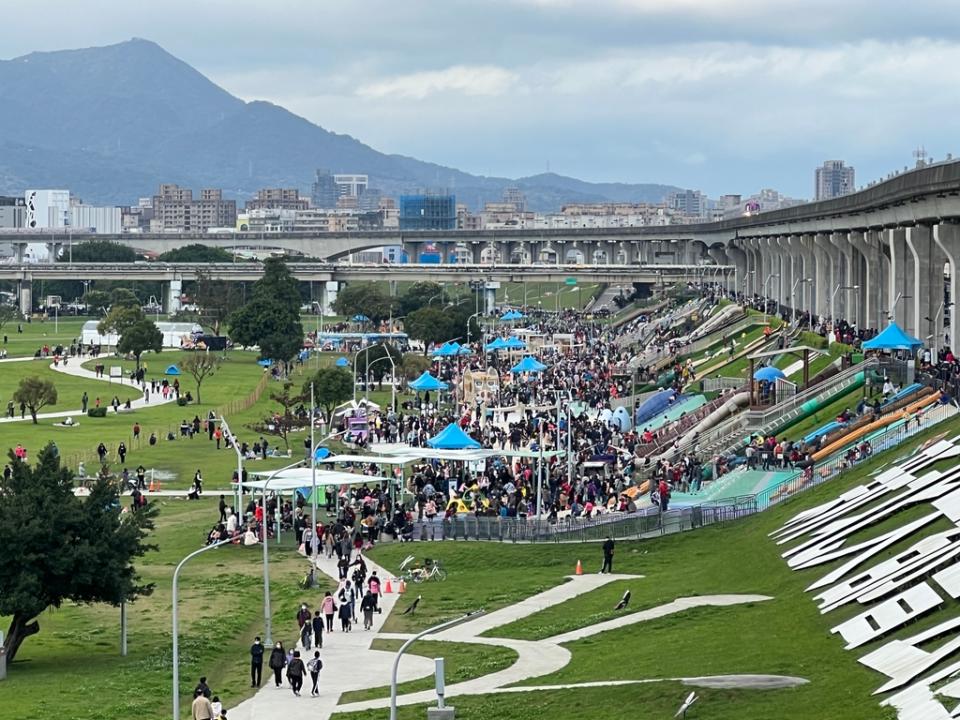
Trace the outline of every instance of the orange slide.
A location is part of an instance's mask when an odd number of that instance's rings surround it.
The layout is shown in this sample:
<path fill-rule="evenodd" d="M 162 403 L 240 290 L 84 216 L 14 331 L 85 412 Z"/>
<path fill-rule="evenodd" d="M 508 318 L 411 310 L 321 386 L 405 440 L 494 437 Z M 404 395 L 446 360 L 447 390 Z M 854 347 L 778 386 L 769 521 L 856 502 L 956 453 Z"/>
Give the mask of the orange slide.
<path fill-rule="evenodd" d="M 925 407 L 939 401 L 940 393 L 933 392 L 900 410 L 884 416 L 873 422 L 858 428 L 852 432 L 837 440 L 813 454 L 812 458 L 818 461 L 838 451 L 873 431 L 887 426 L 898 420 L 908 420 L 914 414 Z"/>

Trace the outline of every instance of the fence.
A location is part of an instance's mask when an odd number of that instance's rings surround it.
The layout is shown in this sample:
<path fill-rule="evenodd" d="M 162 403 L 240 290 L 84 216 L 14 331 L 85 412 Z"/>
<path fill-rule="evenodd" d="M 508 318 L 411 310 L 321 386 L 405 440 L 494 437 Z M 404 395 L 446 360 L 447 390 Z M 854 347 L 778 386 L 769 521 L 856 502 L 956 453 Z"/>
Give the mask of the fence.
<path fill-rule="evenodd" d="M 660 512 L 630 514 L 610 513 L 587 519 L 572 518 L 551 523 L 545 519 L 485 517 L 463 514 L 447 519 L 415 522 L 413 537 L 417 540 L 462 540 L 539 543 L 550 542 L 585 542 L 601 540 L 610 537 L 617 539 L 639 539 L 688 531 L 700 527 L 733 521 L 757 512 L 756 500 L 751 495 L 698 505 Z"/>

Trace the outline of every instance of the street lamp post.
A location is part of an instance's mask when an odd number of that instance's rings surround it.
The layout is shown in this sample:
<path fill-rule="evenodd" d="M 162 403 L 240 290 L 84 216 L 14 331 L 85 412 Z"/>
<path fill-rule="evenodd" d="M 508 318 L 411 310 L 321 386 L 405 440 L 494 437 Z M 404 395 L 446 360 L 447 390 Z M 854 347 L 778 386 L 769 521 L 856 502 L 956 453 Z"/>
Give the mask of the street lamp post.
<path fill-rule="evenodd" d="M 232 538 L 228 538 L 203 547 L 187 555 L 177 566 L 173 575 L 172 588 L 172 667 L 173 720 L 180 720 L 179 683 L 179 652 L 178 623 L 179 619 L 178 606 L 179 574 L 186 563 L 193 558 L 200 554 L 228 543 L 232 542 Z"/>
<path fill-rule="evenodd" d="M 397 678 L 400 659 L 407 649 L 417 640 L 429 634 L 433 634 L 484 615 L 485 609 L 481 609 L 467 613 L 460 617 L 426 629 L 406 641 L 400 648 L 396 654 L 392 670 L 391 685 L 390 720 L 397 720 Z"/>
<path fill-rule="evenodd" d="M 370 381 L 370 368 L 378 362 L 387 360 L 391 363 L 391 408 L 393 408 L 395 404 L 395 396 L 396 386 L 395 388 L 396 376 L 395 363 L 392 357 L 388 352 L 384 357 L 378 358 L 368 364 L 366 368 L 366 382 L 367 392 L 364 393 L 366 398 L 369 391 Z"/>
<path fill-rule="evenodd" d="M 356 402 L 357 396 L 357 392 L 356 388 L 357 384 L 357 364 L 360 353 L 367 353 L 367 359 L 370 348 L 378 346 L 385 346 L 387 343 L 378 342 L 359 349 L 354 353 L 353 374 L 354 376 L 353 401 Z"/>
<path fill-rule="evenodd" d="M 235 492 L 235 511 L 241 513 L 240 517 L 242 518 L 242 504 L 243 492 L 242 488 L 243 478 L 243 457 L 238 444 L 236 436 L 231 432 L 225 417 L 221 416 L 219 420 L 224 436 L 231 438 L 231 444 L 237 457 L 237 484 Z"/>
<path fill-rule="evenodd" d="M 282 472 L 299 466 L 303 463 L 299 461 L 274 471 L 270 474 L 264 484 L 261 501 L 263 510 L 262 545 L 264 592 L 264 618 L 265 630 L 264 635 L 267 647 L 272 646 L 272 619 L 270 601 L 268 544 L 268 526 L 269 520 L 267 516 L 266 501 L 266 495 L 270 482 Z"/>
<path fill-rule="evenodd" d="M 838 284 L 831 295 L 831 318 L 834 322 L 836 321 L 834 304 L 835 304 L 835 297 L 838 291 L 843 290 L 859 290 L 860 285 L 846 286 Z M 845 307 L 846 311 L 850 309 Z M 853 321 L 856 322 L 856 316 Z"/>
<path fill-rule="evenodd" d="M 798 278 L 794 283 L 791 290 L 792 317 L 792 323 L 796 325 L 796 311 L 797 307 L 796 296 L 796 287 L 802 283 L 807 283 L 812 282 L 812 278 Z"/>

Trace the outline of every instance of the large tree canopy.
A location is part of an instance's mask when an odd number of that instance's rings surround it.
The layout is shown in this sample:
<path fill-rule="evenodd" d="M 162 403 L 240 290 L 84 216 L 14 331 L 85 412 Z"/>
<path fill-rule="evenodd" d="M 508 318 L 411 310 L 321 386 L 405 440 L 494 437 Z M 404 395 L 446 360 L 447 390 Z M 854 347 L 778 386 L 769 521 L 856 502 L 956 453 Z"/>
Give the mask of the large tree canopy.
<path fill-rule="evenodd" d="M 159 255 L 158 260 L 162 262 L 175 263 L 220 263 L 233 261 L 234 257 L 230 252 L 222 248 L 212 247 L 200 244 L 191 244 L 183 247 L 170 250 Z"/>
<path fill-rule="evenodd" d="M 112 332 L 122 336 L 127 329 L 141 322 L 145 319 L 144 313 L 139 305 L 113 305 L 105 318 L 98 323 L 98 331 L 102 336 Z"/>
<path fill-rule="evenodd" d="M 124 329 L 117 345 L 117 350 L 121 353 L 132 353 L 136 360 L 137 367 L 139 371 L 141 355 L 146 351 L 161 352 L 163 345 L 163 335 L 153 321 L 146 319 L 142 319 Z"/>
<path fill-rule="evenodd" d="M 309 399 L 312 381 L 315 404 L 324 411 L 327 421 L 331 423 L 333 410 L 339 405 L 352 397 L 354 387 L 352 374 L 345 369 L 334 367 L 325 367 L 317 371 L 303 386 L 303 395 Z"/>
<path fill-rule="evenodd" d="M 49 405 L 56 405 L 58 398 L 57 389 L 52 381 L 38 376 L 22 377 L 12 399 L 17 403 L 23 403 L 30 412 L 33 423 L 37 425 L 37 415 L 41 409 Z"/>
<path fill-rule="evenodd" d="M 134 262 L 138 258 L 134 248 L 114 242 L 99 240 L 83 242 L 74 242 L 69 249 L 64 251 L 59 261 L 66 262 L 72 259 L 73 262 L 98 262 L 102 263 L 117 262 Z"/>
<path fill-rule="evenodd" d="M 142 583 L 133 565 L 134 559 L 155 548 L 146 542 L 147 534 L 153 527 L 154 509 L 150 505 L 121 515 L 119 498 L 114 484 L 105 478 L 96 480 L 89 496 L 83 499 L 74 496 L 72 472 L 61 466 L 54 447 L 51 443 L 39 452 L 37 466 L 31 467 L 10 454 L 12 472 L 10 480 L 0 479 L 0 591 L 0 615 L 12 618 L 4 645 L 9 662 L 15 658 L 24 640 L 41 630 L 37 618 L 49 608 L 59 608 L 63 602 L 93 603 L 105 602 L 115 606 L 152 592 L 152 585 Z"/>
<path fill-rule="evenodd" d="M 336 313 L 349 317 L 357 315 L 364 315 L 376 323 L 387 318 L 392 314 L 394 300 L 388 296 L 376 285 L 372 283 L 353 283 L 340 290 L 333 304 L 333 308 Z"/>
<path fill-rule="evenodd" d="M 250 301 L 229 317 L 230 335 L 235 342 L 247 346 L 259 345 L 261 358 L 267 358 L 285 362 L 291 360 L 303 346 L 303 330 L 299 316 L 300 298 L 298 282 L 290 273 L 282 258 L 269 258 L 264 265 L 264 276 L 254 284 Z"/>
<path fill-rule="evenodd" d="M 433 302 L 443 306 L 445 293 L 444 288 L 438 283 L 426 281 L 421 281 L 414 284 L 399 298 L 397 314 L 404 317 Z"/>
<path fill-rule="evenodd" d="M 469 306 L 461 304 L 454 306 L 446 306 L 428 305 L 408 315 L 404 322 L 405 328 L 410 337 L 424 341 L 425 351 L 430 343 L 436 344 L 460 338 L 464 343 L 468 330 L 467 324 L 469 319 L 469 331 L 471 342 L 480 339 L 480 329 L 475 318 L 469 318 L 473 314 Z"/>

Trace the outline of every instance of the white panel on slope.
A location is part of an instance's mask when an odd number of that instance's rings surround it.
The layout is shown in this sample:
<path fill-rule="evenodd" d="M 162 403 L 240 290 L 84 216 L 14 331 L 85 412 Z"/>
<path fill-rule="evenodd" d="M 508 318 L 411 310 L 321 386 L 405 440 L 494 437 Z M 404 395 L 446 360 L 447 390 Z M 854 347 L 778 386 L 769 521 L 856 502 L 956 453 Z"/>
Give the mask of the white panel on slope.
<path fill-rule="evenodd" d="M 831 632 L 840 634 L 847 642 L 846 649 L 852 649 L 881 636 L 899 627 L 906 622 L 936 607 L 942 602 L 942 599 L 926 582 L 911 588 L 865 612 L 833 628 Z"/>

